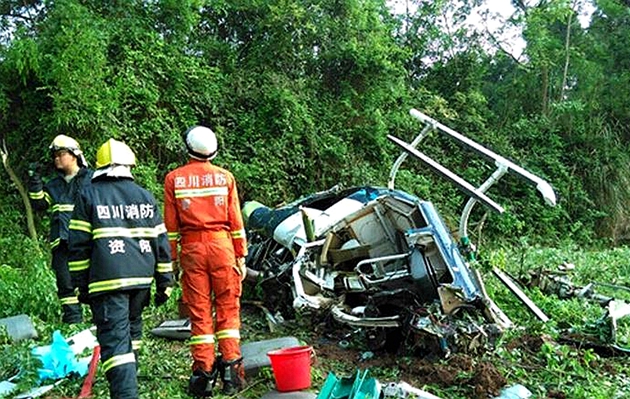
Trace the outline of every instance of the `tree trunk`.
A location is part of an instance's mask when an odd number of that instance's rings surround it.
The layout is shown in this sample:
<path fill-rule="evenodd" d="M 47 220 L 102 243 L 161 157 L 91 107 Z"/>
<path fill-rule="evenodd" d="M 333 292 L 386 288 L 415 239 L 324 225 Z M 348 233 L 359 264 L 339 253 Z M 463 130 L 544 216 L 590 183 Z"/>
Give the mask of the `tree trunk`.
<path fill-rule="evenodd" d="M 567 81 L 568 70 L 570 58 L 570 39 L 571 25 L 573 13 L 570 13 L 567 25 L 567 29 L 565 39 L 565 61 L 563 75 L 562 84 L 559 99 L 560 102 L 564 101 L 564 95 L 566 87 Z"/>
<path fill-rule="evenodd" d="M 2 158 L 2 163 L 10 178 L 17 188 L 22 198 L 26 213 L 28 230 L 30 238 L 38 245 L 37 232 L 34 221 L 32 208 L 29 200 L 27 191 L 24 186 L 11 167 L 9 163 L 9 154 L 4 139 L 2 142 L 2 148 L 0 148 L 0 154 Z"/>
<path fill-rule="evenodd" d="M 542 66 L 541 73 L 541 110 L 543 115 L 547 115 L 548 105 L 548 101 L 549 79 L 549 68 L 546 64 Z"/>

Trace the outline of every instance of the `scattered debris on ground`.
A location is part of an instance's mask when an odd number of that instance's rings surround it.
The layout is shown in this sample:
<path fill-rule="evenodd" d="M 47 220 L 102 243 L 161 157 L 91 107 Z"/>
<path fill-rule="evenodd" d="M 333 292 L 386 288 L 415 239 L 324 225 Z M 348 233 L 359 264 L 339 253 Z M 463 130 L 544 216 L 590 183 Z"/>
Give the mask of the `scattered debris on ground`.
<path fill-rule="evenodd" d="M 543 269 L 531 270 L 519 279 L 522 284 L 529 288 L 538 288 L 542 292 L 548 295 L 554 295 L 562 300 L 575 298 L 596 303 L 602 307 L 603 313 L 600 318 L 590 321 L 584 326 L 572 326 L 561 331 L 559 341 L 579 347 L 591 349 L 602 356 L 617 356 L 630 354 L 630 304 L 625 300 L 598 292 L 597 288 L 602 287 L 626 296 L 630 293 L 630 288 L 607 283 L 591 282 L 584 286 L 573 283 L 570 273 L 576 268 L 573 264 L 566 262 L 558 266 L 557 270 L 547 270 Z"/>

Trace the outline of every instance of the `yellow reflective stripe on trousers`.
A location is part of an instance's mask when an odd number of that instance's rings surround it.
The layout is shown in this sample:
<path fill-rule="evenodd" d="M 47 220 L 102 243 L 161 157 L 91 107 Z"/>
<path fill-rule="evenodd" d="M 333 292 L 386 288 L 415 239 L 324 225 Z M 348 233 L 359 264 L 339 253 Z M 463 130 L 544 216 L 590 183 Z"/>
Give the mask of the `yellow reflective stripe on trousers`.
<path fill-rule="evenodd" d="M 60 303 L 63 305 L 67 305 L 78 304 L 79 302 L 77 297 L 76 296 L 72 296 L 70 297 L 60 298 Z"/>
<path fill-rule="evenodd" d="M 245 230 L 243 229 L 239 230 L 233 231 L 230 232 L 232 238 L 236 239 L 245 238 L 246 236 Z"/>
<path fill-rule="evenodd" d="M 215 343 L 215 336 L 212 334 L 206 334 L 208 335 L 203 335 L 193 336 L 190 338 L 189 345 L 211 344 Z"/>
<path fill-rule="evenodd" d="M 142 345 L 142 340 L 132 340 L 132 349 L 135 351 L 140 349 Z"/>
<path fill-rule="evenodd" d="M 103 368 L 104 372 L 107 372 L 113 368 L 119 366 L 130 363 L 135 363 L 135 357 L 133 353 L 126 353 L 128 354 L 118 355 L 114 356 L 103 362 Z"/>
<path fill-rule="evenodd" d="M 109 238 L 114 237 L 144 238 L 155 238 L 161 233 L 158 231 L 158 227 L 153 228 L 149 227 L 143 228 L 131 228 L 114 227 L 110 228 L 100 228 L 92 230 L 93 239 Z"/>
<path fill-rule="evenodd" d="M 82 231 L 87 233 L 90 234 L 92 233 L 92 227 L 91 223 L 84 221 L 75 219 L 71 219 L 69 223 L 69 229 L 72 230 Z"/>
<path fill-rule="evenodd" d="M 157 263 L 157 268 L 156 268 L 158 273 L 166 273 L 173 272 L 173 269 L 172 262 L 167 262 L 169 263 L 164 262 L 166 263 Z"/>
<path fill-rule="evenodd" d="M 218 340 L 225 339 L 229 338 L 240 339 L 240 333 L 238 329 L 225 329 L 227 330 L 222 330 L 215 333 L 216 336 Z"/>
<path fill-rule="evenodd" d="M 43 190 L 36 192 L 29 192 L 28 195 L 30 199 L 38 200 L 43 199 L 44 199 L 44 195 L 45 195 Z"/>
<path fill-rule="evenodd" d="M 167 236 L 170 242 L 171 241 L 175 241 L 179 239 L 180 237 L 180 236 L 179 232 L 167 232 Z"/>
<path fill-rule="evenodd" d="M 49 194 L 50 193 L 44 192 L 44 198 L 46 202 L 47 202 L 49 206 L 53 203 L 52 198 Z"/>
<path fill-rule="evenodd" d="M 141 285 L 149 285 L 153 282 L 153 277 L 143 277 L 141 278 L 125 278 L 94 282 L 89 284 L 88 289 L 88 293 L 94 293 L 114 290 L 126 287 Z"/>
<path fill-rule="evenodd" d="M 90 259 L 84 259 L 86 260 L 69 261 L 68 264 L 68 268 L 70 272 L 75 272 L 79 271 L 86 270 L 90 267 Z"/>
<path fill-rule="evenodd" d="M 228 195 L 228 189 L 225 185 L 221 187 L 210 187 L 195 189 L 185 189 L 175 190 L 175 198 L 205 197 L 210 196 Z"/>

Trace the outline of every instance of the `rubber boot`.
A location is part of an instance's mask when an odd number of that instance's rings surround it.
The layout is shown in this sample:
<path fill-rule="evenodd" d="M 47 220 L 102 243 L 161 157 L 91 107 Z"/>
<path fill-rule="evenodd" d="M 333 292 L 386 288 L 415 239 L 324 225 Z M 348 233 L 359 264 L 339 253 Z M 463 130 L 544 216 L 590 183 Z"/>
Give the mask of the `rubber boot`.
<path fill-rule="evenodd" d="M 241 357 L 237 359 L 229 361 L 224 361 L 221 359 L 220 373 L 222 382 L 222 394 L 229 396 L 233 395 L 244 389 L 246 383 L 245 378 L 245 372 L 243 364 L 243 358 Z"/>
<path fill-rule="evenodd" d="M 213 388 L 216 382 L 218 370 L 215 366 L 212 371 L 208 372 L 201 370 L 195 370 L 189 380 L 189 384 L 188 389 L 189 394 L 194 397 L 211 397 Z"/>
<path fill-rule="evenodd" d="M 62 322 L 68 324 L 77 324 L 83 322 L 82 311 L 80 304 L 74 304 L 70 305 L 62 305 Z"/>

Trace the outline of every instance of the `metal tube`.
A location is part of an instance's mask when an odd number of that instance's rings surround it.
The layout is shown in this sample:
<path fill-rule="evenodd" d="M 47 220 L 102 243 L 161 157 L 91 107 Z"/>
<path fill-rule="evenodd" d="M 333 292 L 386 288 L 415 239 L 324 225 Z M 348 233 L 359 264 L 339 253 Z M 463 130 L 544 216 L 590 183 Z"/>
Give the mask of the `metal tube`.
<path fill-rule="evenodd" d="M 460 239 L 463 239 L 464 237 L 468 237 L 467 230 L 467 226 L 469 217 L 473 207 L 477 200 L 471 197 L 466 204 L 462 212 L 462 215 L 460 220 L 459 233 Z M 484 193 L 505 174 L 508 170 L 505 165 L 499 165 L 498 169 L 477 189 Z"/>
<path fill-rule="evenodd" d="M 444 177 L 450 180 L 468 195 L 475 198 L 490 208 L 500 213 L 504 213 L 504 209 L 498 204 L 476 188 L 450 170 L 446 168 L 437 162 L 411 146 L 407 143 L 389 134 L 387 138 L 421 161 L 435 172 Z"/>
<path fill-rule="evenodd" d="M 388 189 L 394 189 L 395 179 L 397 172 L 401 165 L 403 161 L 407 158 L 408 154 L 404 152 L 399 155 L 399 156 L 394 163 L 390 172 L 388 184 Z M 416 138 L 412 141 L 410 145 L 414 148 L 416 148 L 420 141 L 426 137 L 430 131 L 434 130 L 434 126 L 430 125 L 426 125 Z"/>
<path fill-rule="evenodd" d="M 484 156 L 498 163 L 506 166 L 511 170 L 531 183 L 535 184 L 537 189 L 542 195 L 544 200 L 548 205 L 555 206 L 556 202 L 556 195 L 549 183 L 519 166 L 488 149 L 476 142 L 464 136 L 415 109 L 411 109 L 409 114 L 413 117 L 438 129 L 447 134 L 457 141 Z"/>

